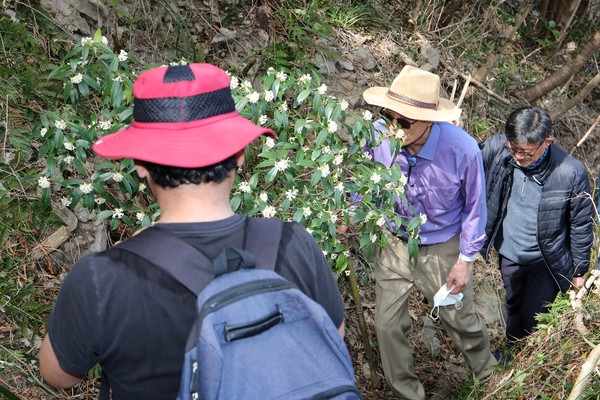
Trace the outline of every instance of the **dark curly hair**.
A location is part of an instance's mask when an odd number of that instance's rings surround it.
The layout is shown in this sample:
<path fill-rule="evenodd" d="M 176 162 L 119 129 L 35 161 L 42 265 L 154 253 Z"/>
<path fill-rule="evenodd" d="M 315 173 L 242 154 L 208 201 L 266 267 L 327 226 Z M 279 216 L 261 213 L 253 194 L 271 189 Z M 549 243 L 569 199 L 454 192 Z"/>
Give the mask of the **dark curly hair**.
<path fill-rule="evenodd" d="M 164 188 L 168 187 L 175 188 L 182 184 L 196 184 L 213 182 L 220 183 L 226 179 L 232 170 L 236 168 L 238 155 L 234 155 L 218 163 L 206 167 L 192 168 L 184 168 L 168 166 L 145 161 L 141 162 L 147 170 L 155 183 Z"/>

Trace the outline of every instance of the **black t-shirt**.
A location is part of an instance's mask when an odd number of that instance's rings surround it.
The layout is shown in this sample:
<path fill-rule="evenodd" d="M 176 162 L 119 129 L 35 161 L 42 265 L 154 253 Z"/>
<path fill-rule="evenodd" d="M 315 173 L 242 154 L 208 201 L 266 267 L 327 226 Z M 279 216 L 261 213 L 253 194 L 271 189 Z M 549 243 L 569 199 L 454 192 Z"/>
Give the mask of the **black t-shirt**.
<path fill-rule="evenodd" d="M 162 270 L 136 255 L 117 247 L 86 256 L 74 265 L 62 285 L 54 308 L 48 320 L 47 329 L 57 358 L 63 370 L 76 375 L 84 374 L 99 361 L 110 383 L 114 399 L 174 399 L 178 392 L 186 342 L 195 313 L 196 296 Z M 285 223 L 275 271 L 298 286 L 300 290 L 323 306 L 338 328 L 343 321 L 344 305 L 333 274 L 317 243 L 303 227 L 296 223 Z M 199 223 L 159 224 L 201 251 L 210 259 L 214 259 L 225 246 L 243 247 L 245 216 L 235 215 L 222 221 Z"/>

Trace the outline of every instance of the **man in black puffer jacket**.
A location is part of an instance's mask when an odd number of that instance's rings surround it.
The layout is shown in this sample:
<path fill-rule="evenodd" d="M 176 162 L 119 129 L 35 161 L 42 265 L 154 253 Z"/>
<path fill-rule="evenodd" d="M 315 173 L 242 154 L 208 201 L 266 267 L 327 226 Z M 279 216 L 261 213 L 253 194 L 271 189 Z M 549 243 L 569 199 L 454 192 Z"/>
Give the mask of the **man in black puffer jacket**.
<path fill-rule="evenodd" d="M 551 137 L 552 123 L 548 112 L 538 107 L 529 106 L 519 108 L 510 114 L 505 124 L 505 135 L 497 135 L 481 143 L 486 179 L 486 197 L 488 213 L 486 228 L 487 238 L 481 253 L 486 261 L 493 245 L 499 253 L 499 261 L 506 292 L 507 326 L 506 333 L 509 340 L 519 339 L 531 333 L 536 326 L 535 314 L 547 311 L 546 304 L 553 302 L 559 291 L 566 292 L 570 286 L 581 287 L 590 266 L 590 250 L 592 245 L 595 213 L 587 171 L 583 165 L 554 144 Z"/>

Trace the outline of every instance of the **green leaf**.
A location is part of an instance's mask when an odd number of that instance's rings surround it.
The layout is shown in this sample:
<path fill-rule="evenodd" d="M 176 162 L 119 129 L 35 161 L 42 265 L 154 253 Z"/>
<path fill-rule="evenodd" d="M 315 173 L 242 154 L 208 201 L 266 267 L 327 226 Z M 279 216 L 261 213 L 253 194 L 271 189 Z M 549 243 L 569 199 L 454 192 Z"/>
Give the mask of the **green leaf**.
<path fill-rule="evenodd" d="M 300 103 L 304 101 L 310 94 L 311 93 L 311 89 L 305 89 L 298 95 L 297 99 L 298 103 Z"/>
<path fill-rule="evenodd" d="M 239 207 L 242 201 L 241 196 L 235 196 L 231 199 L 230 204 L 230 205 L 233 211 L 236 212 Z"/>
<path fill-rule="evenodd" d="M 361 236 L 360 243 L 360 247 L 361 249 L 368 245 L 370 241 L 370 238 L 368 234 L 364 234 Z"/>
<path fill-rule="evenodd" d="M 86 175 L 86 172 L 84 164 L 77 158 L 74 158 L 73 160 L 73 164 L 77 170 L 79 172 L 84 175 Z"/>
<path fill-rule="evenodd" d="M 416 229 L 420 226 L 421 222 L 421 219 L 418 217 L 413 217 L 410 221 L 407 228 L 408 231 L 412 231 Z"/>
<path fill-rule="evenodd" d="M 94 197 L 94 193 L 87 193 L 85 197 L 85 205 L 88 210 L 93 210 L 95 206 Z"/>
<path fill-rule="evenodd" d="M 4 399 L 5 400 L 21 400 L 21 398 L 20 398 L 9 390 L 9 389 L 2 385 L 0 385 L 0 397 Z"/>
<path fill-rule="evenodd" d="M 45 188 L 42 193 L 41 201 L 42 203 L 42 209 L 46 209 L 49 206 L 51 198 L 50 188 Z"/>
<path fill-rule="evenodd" d="M 111 230 L 115 230 L 118 227 L 119 221 L 117 218 L 113 218 L 110 223 L 110 225 L 109 225 Z"/>
<path fill-rule="evenodd" d="M 84 81 L 83 81 L 79 83 L 78 86 L 79 91 L 83 97 L 88 98 L 89 96 L 89 85 Z"/>
<path fill-rule="evenodd" d="M 320 169 L 316 169 L 311 179 L 311 186 L 315 187 L 314 186 L 320 181 L 322 175 L 322 171 Z"/>
<path fill-rule="evenodd" d="M 64 102 L 66 103 L 67 101 L 70 97 L 71 91 L 73 86 L 71 82 L 70 81 L 66 83 L 63 92 Z"/>
<path fill-rule="evenodd" d="M 94 219 L 94 220 L 98 220 L 105 219 L 111 217 L 112 217 L 113 214 L 111 210 L 106 210 L 99 212 Z"/>
<path fill-rule="evenodd" d="M 319 133 L 316 140 L 316 146 L 320 146 L 327 138 L 329 133 L 327 130 L 328 129 L 322 129 Z"/>
<path fill-rule="evenodd" d="M 56 169 L 57 163 L 57 159 L 54 157 L 47 157 L 46 159 L 46 163 L 48 170 L 48 172 L 50 176 L 54 175 L 54 173 Z"/>
<path fill-rule="evenodd" d="M 267 185 L 271 183 L 275 178 L 277 175 L 277 170 L 274 166 L 267 174 L 265 178 L 265 185 Z"/>
<path fill-rule="evenodd" d="M 412 237 L 409 236 L 408 241 L 408 250 L 409 260 L 417 259 L 419 250 L 419 245 L 416 239 Z"/>
<path fill-rule="evenodd" d="M 93 39 L 95 43 L 96 42 L 101 43 L 102 37 L 102 33 L 100 28 L 98 28 L 94 34 L 94 35 Z"/>

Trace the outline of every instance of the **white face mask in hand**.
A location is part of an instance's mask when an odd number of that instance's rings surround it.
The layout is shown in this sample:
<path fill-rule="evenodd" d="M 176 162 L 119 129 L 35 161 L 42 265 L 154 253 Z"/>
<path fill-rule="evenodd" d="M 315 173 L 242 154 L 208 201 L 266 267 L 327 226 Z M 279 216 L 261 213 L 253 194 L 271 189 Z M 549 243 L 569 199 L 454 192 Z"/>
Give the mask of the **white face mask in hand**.
<path fill-rule="evenodd" d="M 430 317 L 436 322 L 439 318 L 439 308 L 442 306 L 448 306 L 453 305 L 458 310 L 462 309 L 463 305 L 462 301 L 463 295 L 462 293 L 454 294 L 449 294 L 455 288 L 455 284 L 449 289 L 446 288 L 446 284 L 444 284 L 438 291 L 434 296 L 434 306 L 430 313 Z"/>

